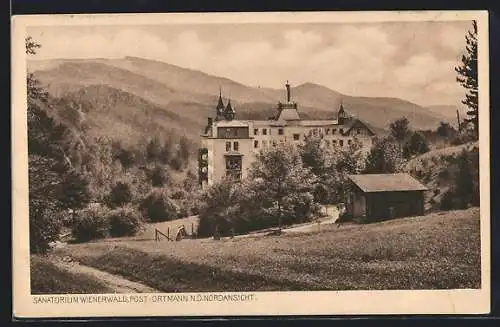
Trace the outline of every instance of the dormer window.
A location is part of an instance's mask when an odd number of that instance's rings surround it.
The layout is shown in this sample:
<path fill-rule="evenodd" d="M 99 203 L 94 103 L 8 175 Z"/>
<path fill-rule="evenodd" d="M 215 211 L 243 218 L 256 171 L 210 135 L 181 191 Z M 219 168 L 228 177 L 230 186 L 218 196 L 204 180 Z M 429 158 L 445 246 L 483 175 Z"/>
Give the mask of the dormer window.
<path fill-rule="evenodd" d="M 283 135 L 284 131 L 282 128 L 279 128 L 278 130 L 278 134 L 281 135 Z"/>

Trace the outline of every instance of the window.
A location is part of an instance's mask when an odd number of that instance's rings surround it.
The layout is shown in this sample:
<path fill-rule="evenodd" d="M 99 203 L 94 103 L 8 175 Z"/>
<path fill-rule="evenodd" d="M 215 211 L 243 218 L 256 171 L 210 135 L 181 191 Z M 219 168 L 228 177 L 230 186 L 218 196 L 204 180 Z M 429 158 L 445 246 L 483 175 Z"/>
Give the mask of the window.
<path fill-rule="evenodd" d="M 228 176 L 237 180 L 241 179 L 242 158 L 240 157 L 227 157 L 226 160 L 226 176 Z"/>
<path fill-rule="evenodd" d="M 329 135 L 330 131 L 330 128 L 326 128 L 325 130 L 325 134 L 328 135 Z"/>
<path fill-rule="evenodd" d="M 258 135 L 258 129 L 254 129 L 254 135 Z"/>
<path fill-rule="evenodd" d="M 237 156 L 231 156 L 226 158 L 226 169 L 229 170 L 241 170 L 241 157 Z"/>
<path fill-rule="evenodd" d="M 296 134 L 298 133 L 294 134 L 293 135 L 293 139 L 296 141 L 300 139 L 300 134 Z"/>
<path fill-rule="evenodd" d="M 274 139 L 272 142 L 274 148 L 275 146 L 276 148 L 277 143 Z"/>
<path fill-rule="evenodd" d="M 258 148 L 258 140 L 254 140 L 254 148 Z"/>
<path fill-rule="evenodd" d="M 339 130 L 340 134 L 343 134 L 344 132 L 342 128 Z"/>
<path fill-rule="evenodd" d="M 278 132 L 279 135 L 283 135 L 283 131 L 284 132 L 282 128 L 280 128 L 279 127 Z"/>
<path fill-rule="evenodd" d="M 352 144 L 352 140 L 350 138 L 348 141 L 349 146 L 350 145 Z"/>
<path fill-rule="evenodd" d="M 345 141 L 341 140 L 340 139 L 339 144 L 342 148 L 344 144 L 344 142 Z"/>
<path fill-rule="evenodd" d="M 356 130 L 357 134 L 360 134 L 361 132 L 361 130 L 359 128 Z"/>
<path fill-rule="evenodd" d="M 337 144 L 337 140 L 332 140 L 332 144 L 336 146 Z"/>
<path fill-rule="evenodd" d="M 263 147 L 267 147 L 267 141 L 266 140 L 262 140 L 262 145 Z"/>
<path fill-rule="evenodd" d="M 263 135 L 267 135 L 267 129 L 265 128 L 263 128 L 262 133 Z"/>
<path fill-rule="evenodd" d="M 318 130 L 317 129 L 313 129 L 313 135 L 316 136 L 318 135 Z"/>
<path fill-rule="evenodd" d="M 332 129 L 332 134 L 333 136 L 336 132 L 336 129 Z"/>
<path fill-rule="evenodd" d="M 231 142 L 226 142 L 226 151 L 231 151 Z"/>
<path fill-rule="evenodd" d="M 239 149 L 239 143 L 235 141 L 233 144 L 233 147 L 234 151 L 238 151 Z"/>

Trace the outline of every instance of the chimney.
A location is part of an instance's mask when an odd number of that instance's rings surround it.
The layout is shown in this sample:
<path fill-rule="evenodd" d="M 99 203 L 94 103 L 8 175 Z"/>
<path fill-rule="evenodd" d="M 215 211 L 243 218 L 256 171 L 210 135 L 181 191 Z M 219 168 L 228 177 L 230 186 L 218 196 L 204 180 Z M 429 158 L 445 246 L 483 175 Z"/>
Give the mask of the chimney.
<path fill-rule="evenodd" d="M 290 86 L 288 82 L 288 79 L 286 84 L 287 96 L 287 102 L 290 102 L 291 95 L 290 92 Z"/>
<path fill-rule="evenodd" d="M 208 126 L 212 126 L 213 122 L 213 121 L 212 117 L 208 117 Z"/>

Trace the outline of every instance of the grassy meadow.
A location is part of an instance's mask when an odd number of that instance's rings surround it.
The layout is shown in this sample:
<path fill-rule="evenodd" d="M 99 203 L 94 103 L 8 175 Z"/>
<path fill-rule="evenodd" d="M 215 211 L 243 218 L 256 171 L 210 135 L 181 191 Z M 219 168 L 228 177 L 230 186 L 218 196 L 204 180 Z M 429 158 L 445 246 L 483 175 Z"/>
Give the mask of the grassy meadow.
<path fill-rule="evenodd" d="M 163 241 L 159 242 L 137 238 L 107 240 L 83 244 L 73 244 L 56 250 L 56 254 L 70 256 L 83 264 L 139 282 L 164 292 L 219 291 L 281 291 L 304 290 L 355 290 L 480 288 L 480 250 L 479 207 L 465 210 L 444 212 L 365 225 L 346 225 L 339 228 L 334 224 L 322 228 L 320 232 L 285 234 L 281 236 L 267 236 L 225 239 L 217 241 L 211 239 L 185 240 L 178 242 Z"/>
<path fill-rule="evenodd" d="M 61 269 L 42 256 L 32 255 L 30 260 L 31 270 L 31 294 L 78 294 L 101 293 L 109 293 L 111 291 L 105 284 L 98 280 L 83 274 L 72 273 Z"/>

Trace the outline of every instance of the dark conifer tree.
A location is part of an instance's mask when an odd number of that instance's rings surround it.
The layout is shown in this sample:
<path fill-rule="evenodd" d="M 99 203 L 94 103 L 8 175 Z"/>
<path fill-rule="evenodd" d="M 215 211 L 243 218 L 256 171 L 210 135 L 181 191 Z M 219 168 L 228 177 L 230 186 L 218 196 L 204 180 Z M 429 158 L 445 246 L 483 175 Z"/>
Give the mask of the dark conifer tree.
<path fill-rule="evenodd" d="M 471 122 L 474 129 L 474 134 L 477 139 L 478 135 L 478 67 L 477 58 L 478 54 L 477 31 L 477 22 L 473 20 L 473 27 L 472 31 L 468 31 L 465 37 L 466 41 L 466 53 L 462 55 L 461 64 L 457 67 L 455 67 L 455 71 L 458 73 L 457 80 L 466 91 L 465 98 L 461 102 L 468 107 L 466 122 Z"/>

